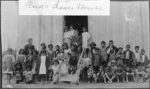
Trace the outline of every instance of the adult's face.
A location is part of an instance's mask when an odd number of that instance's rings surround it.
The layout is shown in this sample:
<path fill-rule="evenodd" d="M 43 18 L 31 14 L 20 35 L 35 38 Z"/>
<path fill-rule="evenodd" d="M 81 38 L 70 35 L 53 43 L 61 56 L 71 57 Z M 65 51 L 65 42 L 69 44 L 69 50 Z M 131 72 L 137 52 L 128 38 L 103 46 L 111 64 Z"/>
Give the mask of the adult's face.
<path fill-rule="evenodd" d="M 33 42 L 33 40 L 31 39 L 27 42 L 30 44 L 34 43 Z"/>

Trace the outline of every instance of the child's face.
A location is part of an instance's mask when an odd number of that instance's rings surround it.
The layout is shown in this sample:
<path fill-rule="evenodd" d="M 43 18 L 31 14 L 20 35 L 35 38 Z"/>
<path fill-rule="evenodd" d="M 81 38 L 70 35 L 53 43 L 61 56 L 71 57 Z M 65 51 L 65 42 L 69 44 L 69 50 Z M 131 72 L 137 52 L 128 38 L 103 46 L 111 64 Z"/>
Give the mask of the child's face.
<path fill-rule="evenodd" d="M 100 66 L 99 71 L 102 71 L 104 69 L 101 67 Z"/>
<path fill-rule="evenodd" d="M 95 50 L 96 53 L 99 53 L 99 50 Z"/>
<path fill-rule="evenodd" d="M 139 48 L 135 48 L 135 51 L 138 52 L 139 52 Z"/>
<path fill-rule="evenodd" d="M 54 62 L 54 65 L 57 66 L 59 64 L 56 62 Z"/>
<path fill-rule="evenodd" d="M 103 46 L 101 47 L 105 47 L 105 43 L 100 44 Z"/>
<path fill-rule="evenodd" d="M 87 58 L 87 54 L 85 52 L 83 56 L 85 58 Z"/>
<path fill-rule="evenodd" d="M 109 45 L 112 46 L 113 46 L 113 42 L 110 42 Z"/>
<path fill-rule="evenodd" d="M 27 68 L 27 71 L 30 71 L 30 68 Z"/>
<path fill-rule="evenodd" d="M 57 46 L 54 47 L 56 48 L 54 49 L 59 50 L 59 47 Z"/>
<path fill-rule="evenodd" d="M 78 31 L 75 31 L 75 35 L 78 35 Z"/>
<path fill-rule="evenodd" d="M 33 53 L 34 57 L 36 54 L 34 51 Z"/>
<path fill-rule="evenodd" d="M 126 46 L 126 49 L 129 50 L 130 50 L 130 46 Z"/>
<path fill-rule="evenodd" d="M 86 32 L 86 28 L 83 28 L 83 32 Z"/>
<path fill-rule="evenodd" d="M 21 49 L 20 54 L 23 54 L 23 50 L 22 51 Z"/>
<path fill-rule="evenodd" d="M 52 50 L 54 48 L 51 46 L 49 46 L 49 49 Z"/>
<path fill-rule="evenodd" d="M 143 56 L 145 53 L 145 51 L 143 50 L 141 52 Z"/>
<path fill-rule="evenodd" d="M 18 63 L 17 68 L 20 68 L 20 65 Z"/>

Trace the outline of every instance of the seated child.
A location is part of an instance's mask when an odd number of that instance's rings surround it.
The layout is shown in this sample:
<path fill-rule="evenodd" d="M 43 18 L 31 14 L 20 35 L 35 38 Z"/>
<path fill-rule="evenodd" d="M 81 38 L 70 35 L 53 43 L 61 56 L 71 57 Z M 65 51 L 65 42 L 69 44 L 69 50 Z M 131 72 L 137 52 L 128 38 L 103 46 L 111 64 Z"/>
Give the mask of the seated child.
<path fill-rule="evenodd" d="M 112 83 L 115 78 L 116 78 L 117 70 L 117 66 L 115 65 L 115 61 L 111 61 L 111 63 L 108 63 L 108 66 L 105 71 L 105 75 L 108 80 L 109 80 L 108 83 Z"/>
<path fill-rule="evenodd" d="M 135 78 L 135 73 L 134 69 L 130 69 L 132 68 L 126 66 L 124 70 L 125 70 L 126 74 L 126 82 L 130 81 L 129 80 L 129 76 L 131 76 L 132 77 L 134 81 L 136 81 Z"/>
<path fill-rule="evenodd" d="M 31 70 L 31 66 L 27 66 L 26 70 L 24 72 L 25 80 L 27 84 L 31 84 L 33 81 L 32 80 L 32 76 L 33 74 Z"/>
<path fill-rule="evenodd" d="M 19 51 L 18 60 L 16 61 L 18 61 L 22 64 L 23 68 L 24 71 L 25 69 L 26 57 L 24 53 L 24 49 L 20 49 Z"/>
<path fill-rule="evenodd" d="M 125 71 L 123 67 L 124 66 L 120 64 L 119 66 L 118 64 L 117 75 L 117 82 L 120 82 L 120 78 L 122 78 L 123 82 L 125 82 Z"/>
<path fill-rule="evenodd" d="M 84 52 L 82 60 L 83 70 L 83 78 L 86 78 L 87 76 L 87 71 L 89 67 L 91 64 L 91 60 L 88 56 L 86 52 L 85 54 Z"/>
<path fill-rule="evenodd" d="M 87 71 L 88 79 L 88 83 L 90 83 L 94 82 L 94 78 L 93 74 L 94 76 L 94 71 L 92 66 L 90 66 L 90 67 Z"/>
<path fill-rule="evenodd" d="M 117 65 L 121 65 L 119 64 L 123 65 L 123 48 L 121 46 L 118 50 L 118 52 L 116 54 L 116 61 Z"/>
<path fill-rule="evenodd" d="M 99 82 L 104 81 L 105 84 L 106 82 L 105 72 L 103 66 L 101 66 L 100 65 L 99 70 L 97 74 L 98 80 Z"/>
<path fill-rule="evenodd" d="M 15 71 L 14 72 L 16 80 L 16 84 L 18 84 L 22 82 L 23 80 L 23 70 L 22 66 L 20 62 L 19 62 L 15 64 Z"/>
<path fill-rule="evenodd" d="M 137 68 L 136 70 L 135 68 L 136 80 L 138 82 L 143 82 L 146 72 L 143 70 L 141 65 L 140 64 Z"/>
<path fill-rule="evenodd" d="M 147 81 L 149 79 L 150 75 L 150 63 L 147 68 L 146 66 L 145 72 L 146 70 L 145 78 L 144 76 L 144 81 Z"/>
<path fill-rule="evenodd" d="M 55 60 L 54 63 L 54 65 L 50 66 L 49 69 L 51 69 L 53 72 L 53 80 L 51 84 L 58 83 L 59 79 L 59 61 Z"/>

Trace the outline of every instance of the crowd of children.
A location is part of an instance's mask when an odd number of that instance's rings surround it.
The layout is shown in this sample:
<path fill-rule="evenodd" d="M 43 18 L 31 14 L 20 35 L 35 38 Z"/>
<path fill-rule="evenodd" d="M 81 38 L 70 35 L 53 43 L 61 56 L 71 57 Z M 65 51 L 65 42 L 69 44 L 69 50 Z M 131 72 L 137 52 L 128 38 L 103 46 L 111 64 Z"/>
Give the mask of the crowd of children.
<path fill-rule="evenodd" d="M 13 50 L 11 48 L 7 49 L 8 53 L 4 55 L 3 60 L 3 68 L 9 77 L 9 81 L 14 75 L 16 82 L 16 84 L 23 83 L 31 84 L 32 83 L 41 83 L 45 81 L 52 81 L 51 84 L 57 83 L 60 81 L 58 80 L 66 81 L 60 78 L 62 78 L 68 76 L 72 76 L 77 75 L 74 77 L 69 77 L 72 78 L 76 78 L 75 81 L 83 80 L 87 81 L 89 83 L 95 83 L 102 82 L 106 83 L 119 82 L 129 82 L 127 81 L 143 82 L 148 80 L 150 72 L 150 68 L 149 61 L 144 49 L 143 50 L 142 48 L 140 53 L 140 48 L 139 46 L 135 46 L 135 52 L 131 51 L 130 49 L 130 45 L 126 45 L 126 50 L 123 51 L 123 48 L 121 47 L 118 48 L 114 45 L 112 40 L 109 41 L 109 45 L 110 46 L 106 47 L 106 42 L 104 41 L 101 42 L 101 47 L 96 47 L 96 46 L 95 42 L 89 43 L 90 35 L 86 30 L 86 28 L 83 28 L 83 31 L 82 36 L 79 35 L 77 30 L 74 30 L 73 27 L 70 27 L 71 30 L 66 29 L 64 35 L 64 42 L 62 46 L 57 45 L 56 44 L 55 49 L 51 43 L 47 47 L 45 43 L 41 43 L 41 48 L 38 52 L 32 43 L 33 40 L 30 38 L 28 41 L 29 45 L 28 43 L 24 48 L 19 50 L 19 54 L 15 57 L 12 53 Z M 9 72 L 13 72 L 12 74 Z"/>

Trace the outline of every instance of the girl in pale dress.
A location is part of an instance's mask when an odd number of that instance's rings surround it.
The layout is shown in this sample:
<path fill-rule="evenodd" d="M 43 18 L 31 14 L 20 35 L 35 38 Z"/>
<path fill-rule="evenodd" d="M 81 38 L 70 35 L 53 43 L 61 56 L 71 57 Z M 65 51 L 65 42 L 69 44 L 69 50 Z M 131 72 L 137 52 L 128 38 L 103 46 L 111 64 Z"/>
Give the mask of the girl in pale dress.
<path fill-rule="evenodd" d="M 58 83 L 59 79 L 59 61 L 55 60 L 53 65 L 48 68 L 53 71 L 53 82 L 52 80 L 51 84 Z"/>
<path fill-rule="evenodd" d="M 82 36 L 82 47 L 85 52 L 85 49 L 87 49 L 89 45 L 90 35 L 87 31 L 87 30 L 84 26 Z"/>
<path fill-rule="evenodd" d="M 8 54 L 4 55 L 2 62 L 3 62 L 3 69 L 4 67 L 3 72 L 4 73 L 8 74 L 7 75 L 7 83 L 10 83 L 11 77 L 13 71 L 13 67 L 15 60 L 15 58 L 13 54 L 12 53 L 13 50 L 10 48 L 7 50 Z"/>
<path fill-rule="evenodd" d="M 47 81 L 46 71 L 47 73 L 46 69 L 47 70 L 46 66 L 47 68 L 46 63 L 48 59 L 46 55 L 46 51 L 41 51 L 40 62 L 40 66 L 39 71 L 40 81 L 41 79 L 43 83 L 43 79 L 46 79 Z"/>

